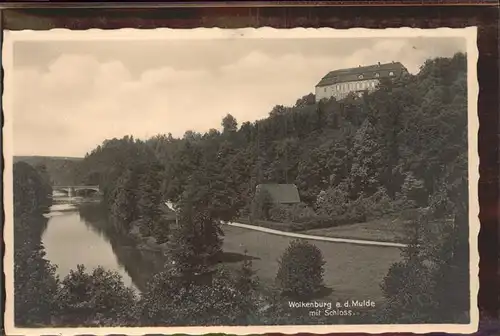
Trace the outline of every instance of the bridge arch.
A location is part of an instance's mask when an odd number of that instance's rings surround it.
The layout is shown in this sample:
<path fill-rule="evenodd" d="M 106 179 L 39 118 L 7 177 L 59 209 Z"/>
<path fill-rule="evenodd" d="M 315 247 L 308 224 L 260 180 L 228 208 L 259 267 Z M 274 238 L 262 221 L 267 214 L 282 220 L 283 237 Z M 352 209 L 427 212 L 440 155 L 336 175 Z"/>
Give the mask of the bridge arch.
<path fill-rule="evenodd" d="M 81 185 L 77 186 L 53 186 L 52 190 L 54 191 L 52 192 L 60 192 L 65 194 L 69 197 L 73 197 L 83 193 L 84 194 L 89 194 L 89 190 L 92 194 L 99 194 L 100 190 L 99 186 L 88 186 Z"/>

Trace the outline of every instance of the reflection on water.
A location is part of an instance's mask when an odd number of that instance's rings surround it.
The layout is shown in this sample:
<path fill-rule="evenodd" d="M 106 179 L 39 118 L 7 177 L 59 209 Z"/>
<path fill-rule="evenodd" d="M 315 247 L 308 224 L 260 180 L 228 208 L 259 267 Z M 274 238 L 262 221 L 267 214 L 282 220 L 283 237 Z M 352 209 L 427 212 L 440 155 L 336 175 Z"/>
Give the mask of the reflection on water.
<path fill-rule="evenodd" d="M 105 210 L 98 204 L 83 204 L 75 206 L 61 204 L 57 204 L 48 215 L 49 219 L 46 228 L 42 237 L 42 241 L 46 250 L 46 258 L 58 267 L 57 272 L 61 278 L 67 275 L 71 269 L 76 269 L 77 264 L 83 264 L 89 271 L 98 266 L 102 266 L 107 269 L 118 272 L 127 286 L 131 286 L 143 291 L 148 280 L 153 274 L 162 270 L 165 261 L 162 253 L 138 250 L 136 243 L 127 237 L 109 220 Z"/>

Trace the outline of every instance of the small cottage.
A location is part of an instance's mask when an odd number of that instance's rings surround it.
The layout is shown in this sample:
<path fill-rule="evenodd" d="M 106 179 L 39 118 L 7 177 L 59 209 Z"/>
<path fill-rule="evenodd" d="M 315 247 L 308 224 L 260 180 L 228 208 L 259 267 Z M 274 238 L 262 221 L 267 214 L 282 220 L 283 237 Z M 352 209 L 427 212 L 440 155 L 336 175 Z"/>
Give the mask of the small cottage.
<path fill-rule="evenodd" d="M 259 184 L 256 188 L 256 194 L 263 190 L 267 191 L 271 199 L 271 202 L 275 204 L 291 205 L 301 203 L 300 198 L 297 186 L 294 184 Z"/>

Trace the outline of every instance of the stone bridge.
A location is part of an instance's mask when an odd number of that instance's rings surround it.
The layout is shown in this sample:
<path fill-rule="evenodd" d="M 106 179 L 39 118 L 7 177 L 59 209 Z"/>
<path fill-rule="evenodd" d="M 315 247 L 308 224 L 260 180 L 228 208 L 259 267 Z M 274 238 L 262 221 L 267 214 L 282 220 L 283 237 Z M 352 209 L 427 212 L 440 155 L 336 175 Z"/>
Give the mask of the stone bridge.
<path fill-rule="evenodd" d="M 51 190 L 56 191 L 62 192 L 68 195 L 68 197 L 72 197 L 77 196 L 79 192 L 84 191 L 94 191 L 94 192 L 99 194 L 100 190 L 99 186 L 93 185 L 94 186 L 84 185 L 81 185 L 77 186 L 53 186 Z"/>

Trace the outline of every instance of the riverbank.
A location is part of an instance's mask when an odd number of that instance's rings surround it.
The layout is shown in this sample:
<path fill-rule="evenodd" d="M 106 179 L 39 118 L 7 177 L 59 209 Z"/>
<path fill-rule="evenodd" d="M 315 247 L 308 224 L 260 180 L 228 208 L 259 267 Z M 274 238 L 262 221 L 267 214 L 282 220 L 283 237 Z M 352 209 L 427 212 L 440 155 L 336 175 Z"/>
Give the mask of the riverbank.
<path fill-rule="evenodd" d="M 140 221 L 135 221 L 131 223 L 131 228 L 129 232 L 130 237 L 136 241 L 137 245 L 137 249 L 154 252 L 162 252 L 165 254 L 167 251 L 167 242 L 159 244 L 154 237 L 150 236 L 144 236 L 140 231 Z"/>
<path fill-rule="evenodd" d="M 402 238 L 397 229 L 402 225 L 394 220 L 382 219 L 370 222 L 322 229 L 317 229 L 298 232 L 292 232 L 285 230 L 279 230 L 274 227 L 286 228 L 286 223 L 276 223 L 277 225 L 272 228 L 250 224 L 249 222 L 239 218 L 238 222 L 225 223 L 225 225 L 233 226 L 249 230 L 259 231 L 268 234 L 277 235 L 294 238 L 335 243 L 400 248 L 406 247 L 406 244 L 401 243 Z M 132 228 L 130 232 L 131 237 L 137 242 L 137 248 L 143 250 L 166 253 L 168 248 L 167 242 L 159 244 L 153 236 L 143 236 L 140 231 L 139 222 L 132 222 Z"/>

